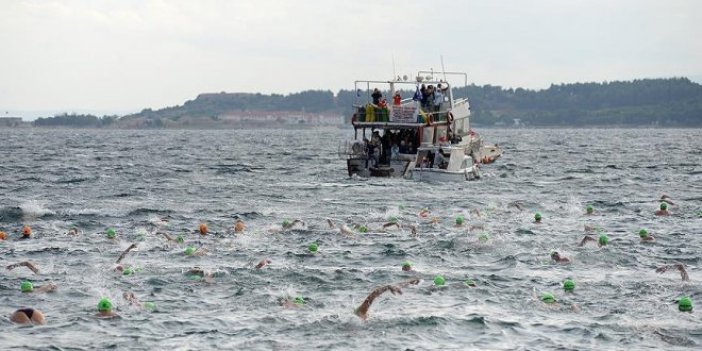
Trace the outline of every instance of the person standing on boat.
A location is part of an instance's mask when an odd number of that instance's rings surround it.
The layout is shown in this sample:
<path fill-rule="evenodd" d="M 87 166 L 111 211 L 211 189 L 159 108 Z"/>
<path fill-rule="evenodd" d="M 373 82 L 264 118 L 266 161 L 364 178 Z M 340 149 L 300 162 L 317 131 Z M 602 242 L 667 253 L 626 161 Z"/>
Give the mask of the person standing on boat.
<path fill-rule="evenodd" d="M 394 96 L 393 97 L 393 105 L 396 106 L 400 106 L 402 98 L 399 91 L 396 91 Z"/>
<path fill-rule="evenodd" d="M 373 104 L 377 106 L 380 105 L 381 97 L 382 99 L 382 94 L 379 90 L 378 88 L 375 88 L 371 96 L 373 100 Z"/>
<path fill-rule="evenodd" d="M 442 85 L 440 84 L 439 83 L 438 88 L 434 93 L 434 101 L 433 99 L 434 111 L 436 112 L 440 111 L 441 107 L 441 103 L 442 104 L 444 100 L 444 96 L 442 92 Z"/>
<path fill-rule="evenodd" d="M 426 107 L 428 104 L 429 94 L 428 89 L 425 84 L 422 84 L 420 89 L 421 97 L 420 103 L 422 108 L 426 108 Z"/>

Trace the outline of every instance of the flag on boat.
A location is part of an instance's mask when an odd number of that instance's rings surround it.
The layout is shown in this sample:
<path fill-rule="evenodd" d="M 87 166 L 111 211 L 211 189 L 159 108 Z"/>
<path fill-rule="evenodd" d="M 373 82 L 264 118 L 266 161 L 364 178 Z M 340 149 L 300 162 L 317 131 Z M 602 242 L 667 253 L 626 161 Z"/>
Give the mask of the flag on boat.
<path fill-rule="evenodd" d="M 420 101 L 422 97 L 421 94 L 420 89 L 418 84 L 416 87 L 415 95 L 414 93 L 413 100 L 416 101 Z"/>

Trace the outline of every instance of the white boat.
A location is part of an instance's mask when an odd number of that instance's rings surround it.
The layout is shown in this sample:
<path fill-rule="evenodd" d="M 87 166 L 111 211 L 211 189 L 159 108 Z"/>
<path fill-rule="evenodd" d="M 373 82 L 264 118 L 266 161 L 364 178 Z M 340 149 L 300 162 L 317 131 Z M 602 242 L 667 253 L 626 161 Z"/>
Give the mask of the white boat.
<path fill-rule="evenodd" d="M 436 72 L 429 71 L 419 71 L 416 81 L 409 81 L 405 78 L 391 81 L 355 81 L 356 101 L 354 107 L 355 112 L 351 120 L 354 131 L 354 140 L 342 143 L 339 152 L 347 161 L 348 176 L 375 177 L 403 177 L 426 181 L 470 180 L 480 178 L 480 163 L 492 163 L 503 154 L 498 145 L 484 145 L 479 135 L 470 129 L 470 105 L 467 97 L 454 98 L 453 86 L 447 77 L 463 79 L 463 86 L 467 87 L 467 74 L 459 72 L 441 72 L 442 79 L 435 79 Z M 415 92 L 404 98 L 399 96 L 390 103 L 384 103 L 377 95 L 398 92 L 402 86 L 407 87 L 403 92 Z M 432 95 L 428 93 L 430 88 L 435 87 Z"/>

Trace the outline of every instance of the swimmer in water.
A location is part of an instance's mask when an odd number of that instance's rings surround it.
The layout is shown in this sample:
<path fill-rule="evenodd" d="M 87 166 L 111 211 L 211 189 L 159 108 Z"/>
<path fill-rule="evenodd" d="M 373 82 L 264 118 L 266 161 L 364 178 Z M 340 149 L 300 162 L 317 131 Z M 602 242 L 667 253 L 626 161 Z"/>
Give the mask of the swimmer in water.
<path fill-rule="evenodd" d="M 355 314 L 361 319 L 365 321 L 368 317 L 368 312 L 374 300 L 380 296 L 385 292 L 390 291 L 393 295 L 398 294 L 402 294 L 401 288 L 410 285 L 415 285 L 419 283 L 419 279 L 414 279 L 407 282 L 401 283 L 394 286 L 392 285 L 387 285 L 376 288 L 371 292 L 359 307 L 355 309 Z"/>
<path fill-rule="evenodd" d="M 327 218 L 326 220 L 329 227 L 329 229 L 335 229 L 335 225 L 333 221 L 331 219 Z"/>
<path fill-rule="evenodd" d="M 206 283 L 210 284 L 214 283 L 214 277 L 213 273 L 209 272 L 206 271 L 201 268 L 196 266 L 192 268 L 185 273 L 187 276 L 194 277 L 194 276 L 199 277 Z"/>
<path fill-rule="evenodd" d="M 7 234 L 5 232 L 1 231 L 0 232 L 0 240 L 6 240 L 7 238 Z"/>
<path fill-rule="evenodd" d="M 405 272 L 409 271 L 413 271 L 413 269 L 411 263 L 408 261 L 404 261 L 402 265 L 402 271 L 406 271 Z"/>
<path fill-rule="evenodd" d="M 244 223 L 241 219 L 237 219 L 234 225 L 234 229 L 236 233 L 240 233 L 244 231 L 246 227 Z"/>
<path fill-rule="evenodd" d="M 109 299 L 105 298 L 102 298 L 98 303 L 97 308 L 98 312 L 95 316 L 102 318 L 111 318 L 118 317 L 118 315 L 113 311 L 113 307 L 112 303 Z"/>
<path fill-rule="evenodd" d="M 419 218 L 420 217 L 425 218 L 429 216 L 431 212 L 428 209 L 424 208 L 418 213 Z"/>
<path fill-rule="evenodd" d="M 28 261 L 25 261 L 17 263 L 8 265 L 6 268 L 7 270 L 11 270 L 18 267 L 25 267 L 29 269 L 35 273 L 35 274 L 39 274 L 39 269 L 32 263 Z"/>
<path fill-rule="evenodd" d="M 655 241 L 655 239 L 646 229 L 641 229 L 639 232 L 639 234 L 642 242 L 643 241 L 651 242 Z"/>
<path fill-rule="evenodd" d="M 79 235 L 79 231 L 77 227 L 72 227 L 67 233 L 67 235 L 71 236 L 75 236 Z"/>
<path fill-rule="evenodd" d="M 301 307 L 307 302 L 306 299 L 301 296 L 298 296 L 294 298 L 294 299 L 288 296 L 289 297 L 281 298 L 278 301 L 279 305 L 285 308 L 294 308 Z"/>
<path fill-rule="evenodd" d="M 541 214 L 537 212 L 534 216 L 534 223 L 539 224 L 543 222 L 541 222 L 542 220 L 542 216 Z"/>
<path fill-rule="evenodd" d="M 142 304 L 134 294 L 135 293 L 129 292 L 124 292 L 123 294 L 123 298 L 127 301 L 128 301 L 130 305 L 134 305 L 136 306 L 143 307 L 143 305 Z"/>
<path fill-rule="evenodd" d="M 523 205 L 519 202 L 516 201 L 509 204 L 510 207 L 514 207 L 521 211 L 524 211 L 525 209 Z"/>
<path fill-rule="evenodd" d="M 28 225 L 24 225 L 21 231 L 22 236 L 21 237 L 20 239 L 28 239 L 31 237 L 32 233 L 32 229 Z"/>
<path fill-rule="evenodd" d="M 253 268 L 256 269 L 260 269 L 273 262 L 268 258 L 264 258 Z"/>
<path fill-rule="evenodd" d="M 554 251 L 551 255 L 551 259 L 555 262 L 561 264 L 567 264 L 571 263 L 571 260 L 566 257 L 562 256 L 557 252 Z"/>
<path fill-rule="evenodd" d="M 589 205 L 587 205 L 586 208 L 586 215 L 592 215 L 594 214 L 594 210 L 593 206 Z"/>
<path fill-rule="evenodd" d="M 658 273 L 663 273 L 673 268 L 677 269 L 680 273 L 681 277 L 683 281 L 690 281 L 689 277 L 688 273 L 687 273 L 684 265 L 680 263 L 675 263 L 677 264 L 668 265 L 657 268 L 656 271 Z"/>
<path fill-rule="evenodd" d="M 41 325 L 45 324 L 45 320 L 44 316 L 42 312 L 36 309 L 30 308 L 24 308 L 17 310 L 11 314 L 10 319 L 13 323 L 22 324 L 37 324 Z"/>
<path fill-rule="evenodd" d="M 658 216 L 669 216 L 670 214 L 667 209 L 667 203 L 663 202 L 664 203 L 660 203 L 660 209 L 655 212 L 655 215 Z"/>
<path fill-rule="evenodd" d="M 282 228 L 285 229 L 290 229 L 295 226 L 295 225 L 300 224 L 303 226 L 304 226 L 304 222 L 303 221 L 299 219 L 296 219 L 291 222 L 290 222 L 287 220 L 283 221 Z"/>
<path fill-rule="evenodd" d="M 47 293 L 52 292 L 57 289 L 57 285 L 52 282 L 45 285 L 37 286 L 35 287 L 31 282 L 27 281 L 23 281 L 20 287 L 22 292 L 25 293 Z"/>
<path fill-rule="evenodd" d="M 586 243 L 591 242 L 596 242 L 599 248 L 607 245 L 609 240 L 607 236 L 605 235 L 600 235 L 598 239 L 596 239 L 589 235 L 586 235 L 581 241 L 578 246 L 583 247 Z"/>
<path fill-rule="evenodd" d="M 184 254 L 187 256 L 205 256 L 208 252 L 209 251 L 205 248 L 200 247 L 202 248 L 195 249 L 189 246 L 184 250 Z"/>
<path fill-rule="evenodd" d="M 209 233 L 208 227 L 205 223 L 201 223 L 199 226 L 198 231 L 201 235 L 205 235 Z"/>

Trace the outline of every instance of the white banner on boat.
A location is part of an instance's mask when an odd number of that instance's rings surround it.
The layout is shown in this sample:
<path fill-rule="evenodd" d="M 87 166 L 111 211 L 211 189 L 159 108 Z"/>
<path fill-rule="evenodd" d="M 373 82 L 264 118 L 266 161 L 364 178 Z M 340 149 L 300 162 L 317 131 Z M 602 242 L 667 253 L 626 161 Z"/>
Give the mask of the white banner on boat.
<path fill-rule="evenodd" d="M 409 123 L 415 123 L 417 120 L 418 110 L 418 106 L 407 105 L 409 106 L 393 106 L 392 109 L 390 119 L 392 122 Z"/>

